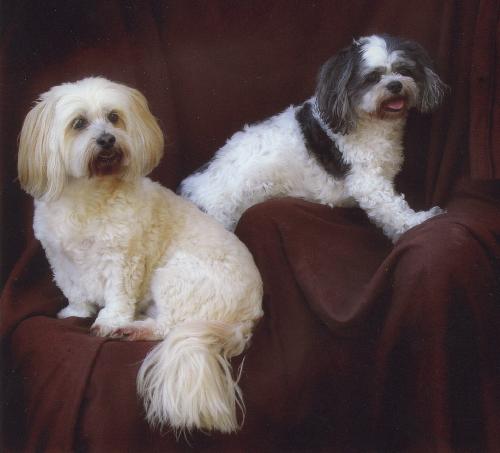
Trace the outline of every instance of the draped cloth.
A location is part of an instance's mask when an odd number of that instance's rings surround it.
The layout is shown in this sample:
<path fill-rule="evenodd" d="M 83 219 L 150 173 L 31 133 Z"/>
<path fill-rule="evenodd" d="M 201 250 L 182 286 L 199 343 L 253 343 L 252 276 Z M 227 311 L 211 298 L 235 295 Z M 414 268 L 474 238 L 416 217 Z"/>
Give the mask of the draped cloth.
<path fill-rule="evenodd" d="M 86 2 L 48 0 L 44 2 L 22 2 L 2 6 L 6 20 L 3 32 L 0 99 L 4 200 L 3 267 L 9 273 L 1 298 L 3 420 L 2 445 L 6 451 L 226 451 L 496 450 L 500 444 L 500 201 L 498 1 L 395 1 L 241 2 L 212 1 Z M 173 190 L 181 179 L 208 159 L 242 124 L 260 120 L 311 95 L 318 66 L 355 36 L 384 32 L 416 39 L 428 49 L 450 91 L 444 106 L 431 116 L 410 115 L 405 141 L 405 165 L 397 183 L 415 210 L 439 204 L 447 213 L 415 227 L 393 246 L 359 209 L 331 208 L 287 197 L 254 206 L 243 215 L 236 232 L 253 254 L 264 281 L 264 317 L 257 327 L 248 352 L 233 361 L 235 369 L 243 362 L 240 382 L 247 408 L 242 429 L 233 435 L 195 432 L 178 440 L 169 430 L 161 433 L 149 429 L 135 391 L 135 377 L 141 361 L 155 343 L 115 341 L 89 336 L 90 319 L 55 319 L 55 313 L 65 305 L 64 297 L 52 281 L 48 263 L 31 230 L 32 202 L 15 183 L 16 140 L 24 117 L 36 96 L 55 84 L 97 74 L 135 86 L 145 94 L 167 137 L 165 158 L 152 176 Z"/>

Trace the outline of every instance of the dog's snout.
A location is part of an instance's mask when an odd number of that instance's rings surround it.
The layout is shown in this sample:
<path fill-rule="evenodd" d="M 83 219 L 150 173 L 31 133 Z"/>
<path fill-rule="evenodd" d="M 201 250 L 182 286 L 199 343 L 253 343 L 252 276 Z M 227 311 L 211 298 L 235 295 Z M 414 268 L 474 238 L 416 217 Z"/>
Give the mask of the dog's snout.
<path fill-rule="evenodd" d="M 388 83 L 386 87 L 391 93 L 396 94 L 397 94 L 402 90 L 403 86 L 401 82 L 397 81 L 390 81 L 392 82 Z"/>
<path fill-rule="evenodd" d="M 109 149 L 110 148 L 115 144 L 116 140 L 115 136 L 109 133 L 104 133 L 98 137 L 96 141 L 99 146 L 105 149 Z"/>

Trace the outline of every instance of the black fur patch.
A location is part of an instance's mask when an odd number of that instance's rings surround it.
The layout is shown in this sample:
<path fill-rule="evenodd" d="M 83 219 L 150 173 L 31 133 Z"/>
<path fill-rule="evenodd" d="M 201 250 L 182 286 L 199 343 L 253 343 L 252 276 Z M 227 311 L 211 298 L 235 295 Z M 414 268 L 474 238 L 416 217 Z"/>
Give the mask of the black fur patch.
<path fill-rule="evenodd" d="M 353 107 L 356 101 L 353 97 L 356 93 L 351 90 L 353 76 L 358 73 L 361 60 L 360 48 L 358 44 L 355 43 L 343 49 L 324 63 L 320 69 L 317 80 L 316 93 L 315 95 L 321 117 L 335 133 L 347 134 L 355 125 L 357 120 L 357 116 Z"/>
<path fill-rule="evenodd" d="M 309 152 L 327 172 L 336 178 L 343 178 L 351 167 L 343 161 L 341 153 L 335 143 L 328 136 L 314 117 L 312 111 L 311 103 L 305 102 L 296 113 L 296 118 L 299 123 L 305 142 L 306 147 Z"/>

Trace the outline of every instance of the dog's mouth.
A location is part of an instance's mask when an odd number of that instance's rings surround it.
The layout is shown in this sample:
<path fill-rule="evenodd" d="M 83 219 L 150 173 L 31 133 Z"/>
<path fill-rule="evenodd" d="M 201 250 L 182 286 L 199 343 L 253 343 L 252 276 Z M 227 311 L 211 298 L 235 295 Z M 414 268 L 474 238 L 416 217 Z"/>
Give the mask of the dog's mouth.
<path fill-rule="evenodd" d="M 381 104 L 381 108 L 384 113 L 395 114 L 402 113 L 406 111 L 408 103 L 408 98 L 400 96 L 398 97 L 394 97 L 385 101 Z"/>
<path fill-rule="evenodd" d="M 120 172 L 124 158 L 124 154 L 122 150 L 116 146 L 111 148 L 101 150 L 93 156 L 89 163 L 89 171 L 91 176 L 103 176 L 116 174 Z"/>

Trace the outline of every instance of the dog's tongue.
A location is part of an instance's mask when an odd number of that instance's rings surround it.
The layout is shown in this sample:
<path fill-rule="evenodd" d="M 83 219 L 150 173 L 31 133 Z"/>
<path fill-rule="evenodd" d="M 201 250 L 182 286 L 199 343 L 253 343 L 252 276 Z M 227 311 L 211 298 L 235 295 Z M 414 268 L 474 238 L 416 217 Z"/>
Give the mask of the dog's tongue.
<path fill-rule="evenodd" d="M 396 100 L 387 101 L 389 102 L 385 103 L 385 107 L 391 110 L 400 110 L 404 108 L 405 103 L 404 99 L 394 99 Z"/>

